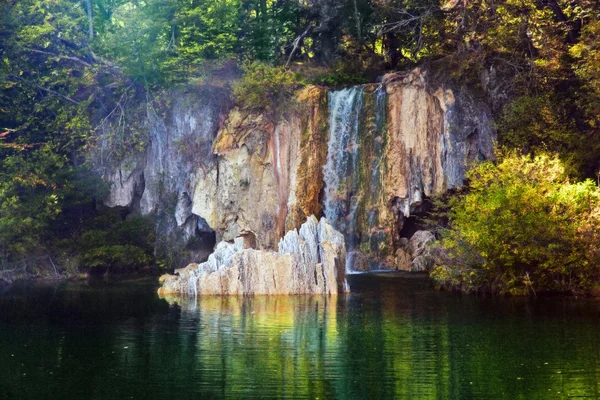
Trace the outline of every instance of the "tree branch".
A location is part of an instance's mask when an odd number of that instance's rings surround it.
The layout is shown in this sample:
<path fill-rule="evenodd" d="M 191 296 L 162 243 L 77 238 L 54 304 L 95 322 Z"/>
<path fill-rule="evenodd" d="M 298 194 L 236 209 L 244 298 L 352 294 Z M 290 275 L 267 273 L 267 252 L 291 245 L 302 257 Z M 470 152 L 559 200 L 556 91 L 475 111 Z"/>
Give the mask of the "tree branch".
<path fill-rule="evenodd" d="M 310 31 L 312 27 L 312 22 L 308 24 L 308 25 L 304 32 L 294 39 L 292 51 L 291 51 L 285 66 L 287 68 L 294 54 L 298 48 L 302 40 L 307 36 Z"/>
<path fill-rule="evenodd" d="M 38 85 L 32 82 L 30 82 L 24 79 L 14 75 L 10 75 L 9 77 L 16 80 L 20 81 L 35 87 L 38 89 L 63 99 L 70 102 L 75 105 L 80 105 L 81 103 L 80 102 L 73 99 L 55 91 Z"/>
<path fill-rule="evenodd" d="M 79 58 L 70 56 L 65 56 L 50 52 L 40 50 L 36 49 L 30 48 L 25 47 L 24 49 L 31 52 L 47 55 L 61 59 L 65 59 L 77 62 L 88 67 L 92 66 L 91 65 L 91 64 Z"/>
<path fill-rule="evenodd" d="M 430 7 L 421 14 L 415 15 L 411 13 L 406 10 L 398 10 L 398 15 L 409 17 L 398 21 L 394 22 L 375 25 L 375 29 L 376 28 L 380 29 L 380 33 L 383 34 L 387 33 L 404 28 L 408 26 L 414 22 L 418 21 L 420 22 L 434 13 L 434 8 Z"/>

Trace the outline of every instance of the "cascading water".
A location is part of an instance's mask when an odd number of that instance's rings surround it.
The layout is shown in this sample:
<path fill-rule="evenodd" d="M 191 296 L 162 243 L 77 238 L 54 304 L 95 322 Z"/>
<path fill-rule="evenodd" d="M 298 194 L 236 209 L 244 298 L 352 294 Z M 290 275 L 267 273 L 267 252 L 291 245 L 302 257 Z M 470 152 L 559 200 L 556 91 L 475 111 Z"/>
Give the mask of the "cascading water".
<path fill-rule="evenodd" d="M 329 93 L 329 136 L 327 160 L 323 170 L 325 184 L 324 211 L 325 215 L 335 228 L 344 234 L 347 249 L 350 253 L 363 245 L 368 247 L 370 253 L 377 253 L 382 238 L 378 229 L 373 229 L 373 235 L 369 231 L 379 223 L 377 205 L 382 194 L 382 179 L 385 163 L 386 134 L 386 91 L 381 85 L 373 91 L 370 87 L 355 87 Z M 352 273 L 355 260 L 351 255 L 347 260 L 346 270 Z"/>
<path fill-rule="evenodd" d="M 352 199 L 358 190 L 357 168 L 359 152 L 358 141 L 360 112 L 362 105 L 363 89 L 359 87 L 355 87 L 329 93 L 329 121 L 330 133 L 329 137 L 327 161 L 323 169 L 325 186 L 324 211 L 326 217 L 336 229 L 345 234 L 348 248 L 355 247 L 354 239 L 348 237 L 352 234 L 353 217 L 352 213 L 355 209 L 356 199 Z"/>
<path fill-rule="evenodd" d="M 372 151 L 374 156 L 371 161 L 370 170 L 370 184 L 377 187 L 381 185 L 383 172 L 382 169 L 385 164 L 386 152 L 385 131 L 387 119 L 387 95 L 384 87 L 381 85 L 374 91 L 374 119 L 373 134 L 371 138 Z M 372 202 L 375 202 L 378 194 L 374 189 L 369 192 Z"/>

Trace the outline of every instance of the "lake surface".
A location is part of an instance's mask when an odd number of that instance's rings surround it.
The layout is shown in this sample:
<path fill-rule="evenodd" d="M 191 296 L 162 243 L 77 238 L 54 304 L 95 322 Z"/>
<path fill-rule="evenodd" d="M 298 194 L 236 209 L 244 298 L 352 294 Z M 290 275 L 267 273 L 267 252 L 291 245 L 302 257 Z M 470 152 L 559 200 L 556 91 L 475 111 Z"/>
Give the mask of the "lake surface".
<path fill-rule="evenodd" d="M 156 297 L 156 283 L 146 280 L 114 284 L 104 283 L 17 286 L 0 295 L 0 399 L 232 399 L 236 398 L 343 399 L 547 399 L 600 398 L 600 301 L 588 299 L 539 299 L 478 297 L 436 292 L 423 276 L 381 274 L 351 276 L 352 294 L 330 298 L 310 297 L 203 298 L 198 302 L 173 298 L 165 300 Z"/>

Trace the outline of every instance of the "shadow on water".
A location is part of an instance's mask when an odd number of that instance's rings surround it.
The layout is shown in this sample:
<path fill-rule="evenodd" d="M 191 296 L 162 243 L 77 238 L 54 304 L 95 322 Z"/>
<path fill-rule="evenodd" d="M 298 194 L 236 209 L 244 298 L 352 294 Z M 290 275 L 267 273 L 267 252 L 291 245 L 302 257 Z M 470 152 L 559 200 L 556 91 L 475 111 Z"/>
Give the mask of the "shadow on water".
<path fill-rule="evenodd" d="M 596 300 L 500 298 L 465 296 L 433 291 L 426 277 L 388 273 L 350 276 L 353 294 L 335 297 L 285 296 L 244 298 L 157 298 L 154 282 L 70 284 L 16 287 L 0 296 L 0 399 L 56 399 L 273 398 L 376 399 L 407 398 L 558 399 L 576 397 L 598 398 L 600 377 L 600 304 Z"/>

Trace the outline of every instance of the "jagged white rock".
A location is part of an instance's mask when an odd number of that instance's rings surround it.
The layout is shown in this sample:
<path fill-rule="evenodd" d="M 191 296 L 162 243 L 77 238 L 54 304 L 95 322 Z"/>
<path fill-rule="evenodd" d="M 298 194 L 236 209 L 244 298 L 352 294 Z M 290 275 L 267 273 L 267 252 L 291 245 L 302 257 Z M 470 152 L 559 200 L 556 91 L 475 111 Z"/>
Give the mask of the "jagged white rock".
<path fill-rule="evenodd" d="M 336 294 L 347 290 L 345 266 L 346 251 L 343 235 L 334 229 L 324 217 L 319 221 L 311 215 L 299 230 L 291 230 L 280 240 L 278 253 L 245 248 L 243 237 L 236 238 L 233 243 L 220 242 L 206 262 L 199 264 L 191 264 L 184 268 L 175 271 L 176 275 L 167 275 L 161 278 L 163 284 L 158 294 L 209 295 L 301 294 Z"/>

